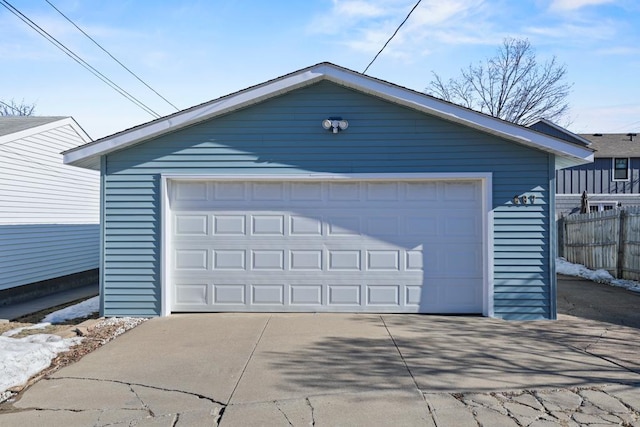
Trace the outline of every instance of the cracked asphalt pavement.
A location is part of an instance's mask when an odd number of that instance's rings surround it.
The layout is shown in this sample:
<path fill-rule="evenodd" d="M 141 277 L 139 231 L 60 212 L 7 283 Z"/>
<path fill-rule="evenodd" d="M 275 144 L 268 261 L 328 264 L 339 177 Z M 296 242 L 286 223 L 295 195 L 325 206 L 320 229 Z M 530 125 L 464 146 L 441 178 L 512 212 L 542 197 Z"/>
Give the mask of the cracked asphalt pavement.
<path fill-rule="evenodd" d="M 16 401 L 0 405 L 0 425 L 17 426 L 246 426 L 353 425 L 500 426 L 607 425 L 640 426 L 640 342 L 638 338 L 640 295 L 598 284 L 565 278 L 559 283 L 559 321 L 509 322 L 472 316 L 439 316 L 352 314 L 191 314 L 152 319 L 25 390 Z"/>

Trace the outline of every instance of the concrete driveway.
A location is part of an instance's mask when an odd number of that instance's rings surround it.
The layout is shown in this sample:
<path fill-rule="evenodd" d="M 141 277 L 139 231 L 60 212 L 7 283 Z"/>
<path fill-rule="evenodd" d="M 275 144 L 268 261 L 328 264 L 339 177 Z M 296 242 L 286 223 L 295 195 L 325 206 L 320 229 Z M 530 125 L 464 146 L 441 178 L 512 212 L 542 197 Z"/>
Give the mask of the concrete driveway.
<path fill-rule="evenodd" d="M 479 425 L 579 425 L 588 421 L 640 423 L 640 343 L 638 329 L 615 322 L 565 315 L 555 322 L 509 322 L 477 317 L 455 316 L 307 314 L 191 314 L 152 319 L 27 390 L 16 403 L 0 412 L 0 425 L 163 425 L 172 426 L 223 425 Z M 622 293 L 616 297 L 628 299 L 639 295 Z M 586 281 L 580 290 L 595 284 Z"/>

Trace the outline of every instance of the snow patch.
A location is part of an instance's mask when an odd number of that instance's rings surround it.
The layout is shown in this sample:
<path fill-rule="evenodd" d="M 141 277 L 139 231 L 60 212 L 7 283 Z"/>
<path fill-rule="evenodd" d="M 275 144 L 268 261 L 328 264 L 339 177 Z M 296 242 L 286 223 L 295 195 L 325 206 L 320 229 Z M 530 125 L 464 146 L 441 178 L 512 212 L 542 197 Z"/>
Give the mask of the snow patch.
<path fill-rule="evenodd" d="M 42 319 L 42 322 L 47 322 L 52 324 L 61 323 L 68 320 L 87 317 L 92 314 L 99 311 L 99 295 L 77 304 L 73 305 L 51 313 L 46 316 Z"/>
<path fill-rule="evenodd" d="M 580 264 L 573 264 L 560 257 L 556 259 L 556 272 L 559 274 L 571 276 L 582 277 L 595 282 L 608 284 L 614 286 L 624 288 L 634 292 L 640 292 L 640 282 L 614 278 L 610 273 L 605 270 L 592 270 Z"/>
<path fill-rule="evenodd" d="M 95 297 L 80 303 L 55 312 L 48 315 L 44 318 L 42 323 L 26 327 L 16 328 L 6 332 L 0 336 L 0 403 L 9 399 L 15 394 L 7 389 L 26 384 L 30 378 L 48 367 L 57 354 L 66 351 L 82 341 L 81 337 L 63 339 L 57 335 L 47 334 L 35 334 L 20 338 L 12 338 L 22 331 L 32 329 L 42 329 L 53 323 L 57 323 L 77 318 L 83 318 L 99 310 L 99 298 Z M 98 321 L 93 327 L 97 329 L 114 326 L 118 326 L 115 332 L 103 341 L 104 344 L 119 335 L 147 320 L 143 318 L 110 318 Z"/>
<path fill-rule="evenodd" d="M 70 347 L 79 343 L 82 338 L 72 338 L 64 339 L 56 335 L 44 334 L 38 334 L 19 338 L 12 338 L 8 336 L 0 336 L 0 392 L 4 392 L 9 388 L 21 385 L 27 382 L 29 378 L 49 366 L 58 353 L 69 350 Z"/>

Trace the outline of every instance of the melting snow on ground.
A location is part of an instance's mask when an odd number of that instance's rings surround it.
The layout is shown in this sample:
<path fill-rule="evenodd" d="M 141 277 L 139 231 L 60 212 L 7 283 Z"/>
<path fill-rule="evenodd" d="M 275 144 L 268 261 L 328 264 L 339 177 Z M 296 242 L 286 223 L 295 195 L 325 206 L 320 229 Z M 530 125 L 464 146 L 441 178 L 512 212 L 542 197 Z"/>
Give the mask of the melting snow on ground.
<path fill-rule="evenodd" d="M 57 354 L 68 350 L 73 346 L 81 342 L 81 337 L 63 339 L 57 335 L 47 334 L 39 334 L 31 335 L 21 338 L 13 337 L 26 329 L 42 329 L 53 323 L 60 323 L 67 320 L 86 317 L 99 310 L 99 298 L 95 297 L 80 303 L 49 314 L 38 324 L 31 326 L 13 329 L 0 335 L 0 403 L 14 395 L 8 389 L 25 384 L 34 375 L 48 367 Z M 109 325 L 116 323 L 123 325 L 115 334 L 118 335 L 140 323 L 143 319 L 126 318 L 122 319 L 111 318 L 103 320 L 97 326 L 102 324 Z"/>
<path fill-rule="evenodd" d="M 95 296 L 78 304 L 71 306 L 65 308 L 49 314 L 42 319 L 42 322 L 46 322 L 54 324 L 63 322 L 72 319 L 87 317 L 92 314 L 99 311 L 99 296 Z"/>
<path fill-rule="evenodd" d="M 620 287 L 636 292 L 640 292 L 640 282 L 633 281 L 614 278 L 610 273 L 605 270 L 591 270 L 583 265 L 570 263 L 563 258 L 557 258 L 556 263 L 556 272 L 559 274 L 581 277 L 585 278 L 589 280 L 601 283 L 605 283 L 613 286 Z"/>
<path fill-rule="evenodd" d="M 81 338 L 74 338 L 64 339 L 56 335 L 46 334 L 40 334 L 32 335 L 21 338 L 12 338 L 9 334 L 12 330 L 0 336 L 0 397 L 8 388 L 25 384 L 31 377 L 47 367 L 58 353 L 68 350 L 72 346 L 80 342 Z"/>

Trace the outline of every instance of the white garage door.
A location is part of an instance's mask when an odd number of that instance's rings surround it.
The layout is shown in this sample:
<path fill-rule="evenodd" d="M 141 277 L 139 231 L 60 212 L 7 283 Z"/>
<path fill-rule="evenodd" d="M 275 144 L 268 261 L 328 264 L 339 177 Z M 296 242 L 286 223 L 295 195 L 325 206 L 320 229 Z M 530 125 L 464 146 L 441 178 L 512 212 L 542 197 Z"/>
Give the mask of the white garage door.
<path fill-rule="evenodd" d="M 285 181 L 281 182 L 191 181 L 169 181 L 170 241 L 167 246 L 171 311 L 296 311 L 482 313 L 483 265 L 481 181 Z"/>

